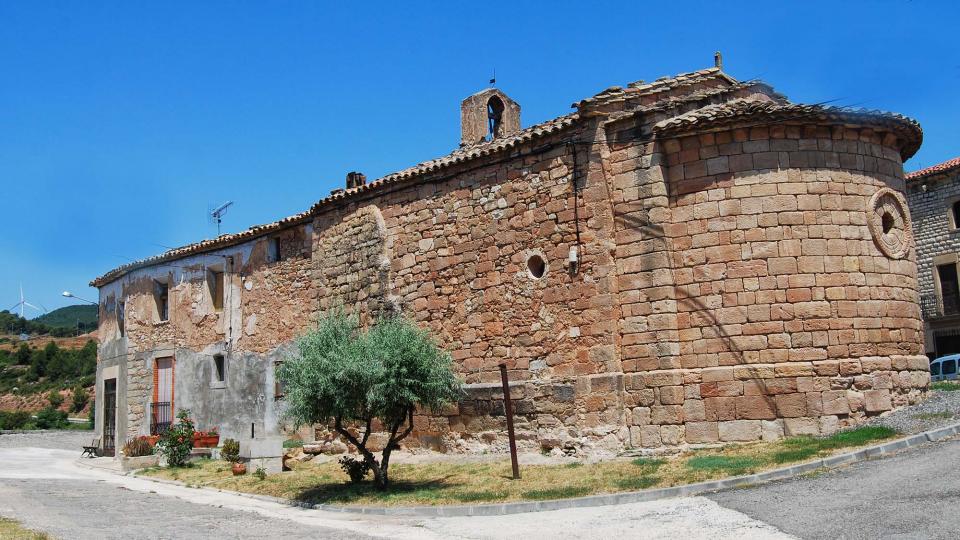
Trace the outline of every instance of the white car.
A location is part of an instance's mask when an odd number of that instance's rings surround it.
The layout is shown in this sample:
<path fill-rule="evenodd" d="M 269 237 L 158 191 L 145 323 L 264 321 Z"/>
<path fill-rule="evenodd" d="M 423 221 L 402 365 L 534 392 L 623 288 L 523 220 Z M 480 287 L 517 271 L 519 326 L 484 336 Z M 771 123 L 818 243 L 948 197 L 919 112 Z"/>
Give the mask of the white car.
<path fill-rule="evenodd" d="M 957 379 L 958 363 L 960 363 L 960 354 L 953 354 L 944 356 L 931 361 L 930 366 L 931 379 L 933 382 L 947 380 L 953 380 Z"/>

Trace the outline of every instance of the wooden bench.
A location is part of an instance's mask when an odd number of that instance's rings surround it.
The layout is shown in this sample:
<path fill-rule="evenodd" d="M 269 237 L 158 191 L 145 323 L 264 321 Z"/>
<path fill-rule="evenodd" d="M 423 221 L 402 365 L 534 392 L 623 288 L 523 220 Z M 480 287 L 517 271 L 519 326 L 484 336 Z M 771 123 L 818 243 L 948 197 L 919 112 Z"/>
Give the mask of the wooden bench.
<path fill-rule="evenodd" d="M 82 446 L 83 450 L 81 457 L 85 456 L 85 455 L 91 458 L 97 457 L 98 452 L 99 448 L 100 439 L 93 439 L 89 446 Z"/>

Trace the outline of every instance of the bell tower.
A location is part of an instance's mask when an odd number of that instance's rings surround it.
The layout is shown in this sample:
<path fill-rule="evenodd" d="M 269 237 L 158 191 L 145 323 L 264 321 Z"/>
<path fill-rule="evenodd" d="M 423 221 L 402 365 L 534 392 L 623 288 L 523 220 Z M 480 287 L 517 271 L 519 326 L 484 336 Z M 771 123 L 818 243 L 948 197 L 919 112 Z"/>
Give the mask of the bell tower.
<path fill-rule="evenodd" d="M 507 136 L 520 131 L 520 106 L 497 88 L 489 88 L 463 99 L 461 106 L 461 127 L 462 131 L 461 146 L 467 146 Z"/>

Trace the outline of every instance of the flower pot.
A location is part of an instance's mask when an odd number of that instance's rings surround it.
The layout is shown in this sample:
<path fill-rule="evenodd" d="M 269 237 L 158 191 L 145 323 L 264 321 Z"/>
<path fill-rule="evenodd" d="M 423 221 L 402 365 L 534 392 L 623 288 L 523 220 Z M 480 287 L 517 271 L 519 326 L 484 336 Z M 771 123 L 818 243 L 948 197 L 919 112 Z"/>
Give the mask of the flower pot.
<path fill-rule="evenodd" d="M 233 475 L 237 476 L 246 474 L 246 464 L 237 462 L 232 465 L 232 471 Z"/>
<path fill-rule="evenodd" d="M 194 447 L 199 448 L 212 448 L 216 447 L 219 443 L 219 435 L 197 435 L 195 434 L 193 438 L 193 443 Z"/>

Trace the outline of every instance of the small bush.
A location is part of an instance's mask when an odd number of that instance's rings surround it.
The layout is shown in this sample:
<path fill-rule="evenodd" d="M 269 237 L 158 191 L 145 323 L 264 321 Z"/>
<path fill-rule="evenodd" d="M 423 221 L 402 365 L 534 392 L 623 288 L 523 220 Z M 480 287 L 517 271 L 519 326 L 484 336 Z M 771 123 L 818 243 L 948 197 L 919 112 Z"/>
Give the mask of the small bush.
<path fill-rule="evenodd" d="M 261 481 L 265 479 L 267 475 L 266 470 L 262 467 L 257 467 L 257 468 L 253 474 L 257 479 Z"/>
<path fill-rule="evenodd" d="M 64 400 L 63 396 L 55 389 L 50 391 L 47 397 L 51 407 L 55 408 L 59 408 L 63 404 Z"/>
<path fill-rule="evenodd" d="M 298 439 L 288 439 L 283 442 L 283 448 L 287 449 L 294 448 L 300 448 L 304 446 L 303 441 Z"/>
<path fill-rule="evenodd" d="M 189 417 L 190 411 L 182 408 L 178 413 L 178 422 L 170 427 L 167 432 L 162 435 L 156 447 L 156 452 L 166 458 L 169 467 L 181 467 L 185 465 L 193 448 L 193 442 L 194 424 Z"/>
<path fill-rule="evenodd" d="M 124 445 L 122 450 L 124 455 L 128 457 L 137 457 L 153 455 L 154 450 L 148 438 L 144 436 L 139 436 L 127 441 Z"/>
<path fill-rule="evenodd" d="M 89 401 L 89 395 L 84 387 L 80 386 L 74 387 L 71 406 L 74 413 L 79 412 L 86 406 Z"/>
<path fill-rule="evenodd" d="M 338 461 L 342 470 L 349 476 L 352 483 L 358 483 L 364 480 L 368 473 L 370 468 L 369 464 L 366 460 L 353 458 L 349 456 L 342 456 Z"/>
<path fill-rule="evenodd" d="M 39 412 L 35 421 L 36 429 L 63 429 L 67 427 L 69 423 L 67 419 L 67 413 L 56 409 L 51 406 L 44 409 Z"/>
<path fill-rule="evenodd" d="M 232 463 L 238 463 L 240 459 L 239 453 L 240 449 L 238 440 L 228 438 L 223 441 L 220 452 L 221 458 Z"/>
<path fill-rule="evenodd" d="M 25 411 L 16 411 L 10 412 L 0 411 L 0 429 L 9 430 L 24 429 L 31 421 L 31 415 Z"/>

